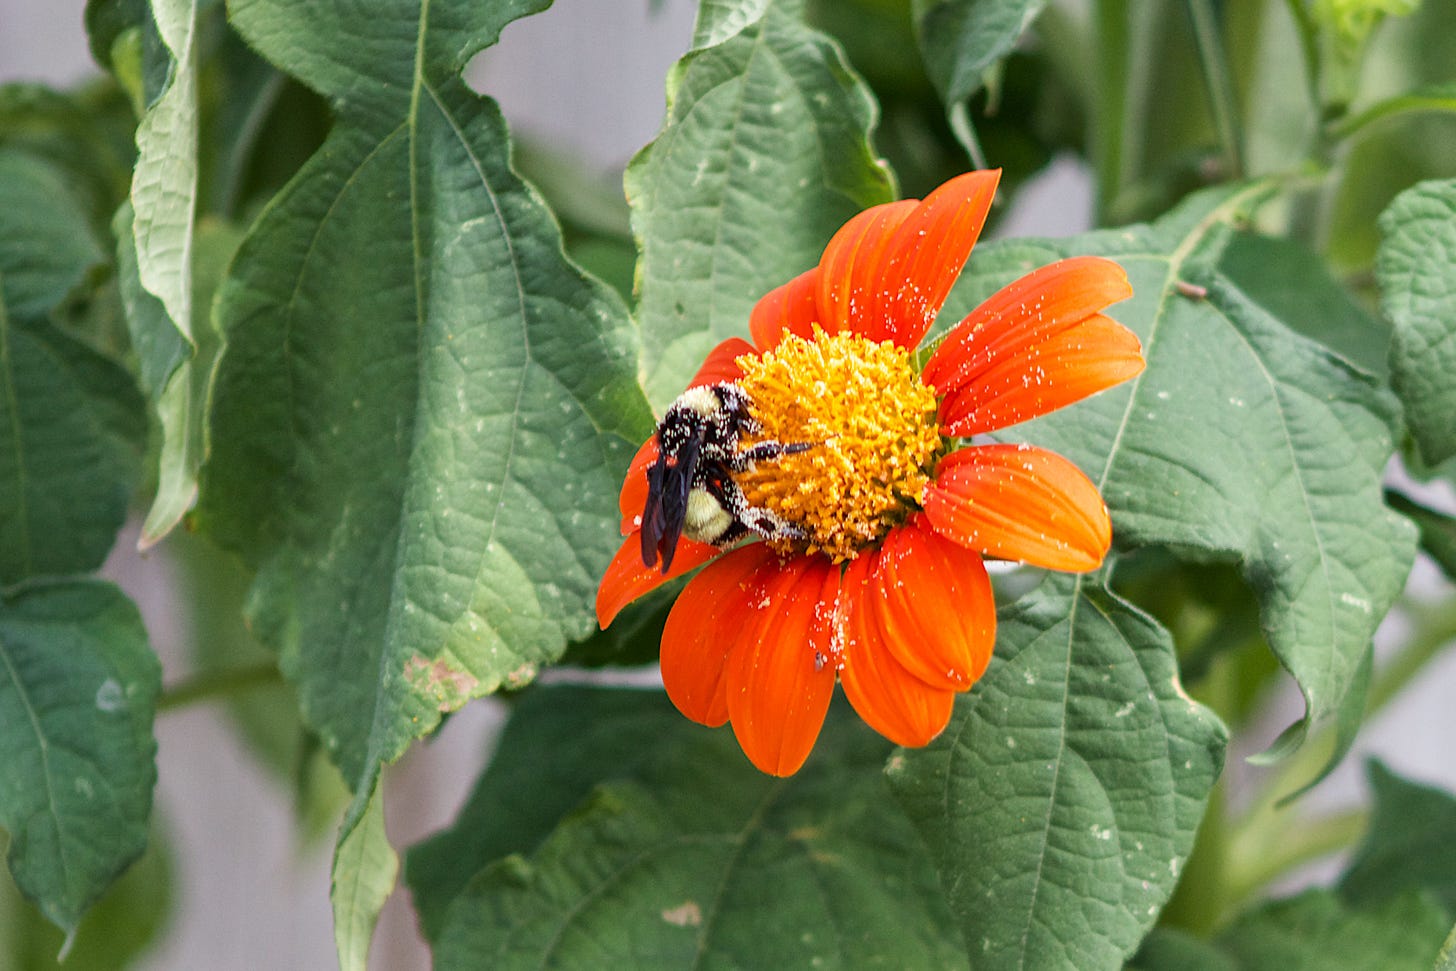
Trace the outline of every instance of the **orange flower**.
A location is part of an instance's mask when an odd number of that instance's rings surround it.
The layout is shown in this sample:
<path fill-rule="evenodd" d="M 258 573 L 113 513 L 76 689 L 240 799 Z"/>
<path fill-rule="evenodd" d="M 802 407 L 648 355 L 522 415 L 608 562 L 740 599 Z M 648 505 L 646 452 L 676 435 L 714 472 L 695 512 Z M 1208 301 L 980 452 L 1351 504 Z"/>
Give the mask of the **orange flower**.
<path fill-rule="evenodd" d="M 788 776 L 802 765 L 817 738 L 837 679 L 859 716 L 888 739 L 906 746 L 925 745 L 947 725 L 955 694 L 969 689 L 986 668 L 995 640 L 995 607 L 982 555 L 1073 572 L 1099 567 L 1111 543 L 1110 517 L 1093 482 L 1059 454 L 1026 445 L 965 445 L 960 440 L 1035 417 L 1132 378 L 1145 367 L 1137 336 L 1100 312 L 1132 294 L 1123 269 L 1100 257 L 1071 258 L 1034 271 L 996 293 L 953 329 L 917 371 L 915 353 L 968 257 L 994 196 L 999 170 L 957 176 L 926 197 L 873 207 L 853 218 L 831 239 L 818 266 L 762 297 L 750 317 L 751 342 L 729 338 L 710 353 L 691 386 L 733 382 L 746 393 L 756 425 L 743 442 L 809 443 L 732 475 L 748 504 L 793 527 L 791 533 L 726 549 L 683 537 L 667 571 L 645 562 L 640 533 L 649 491 L 647 471 L 659 458 L 657 435 L 639 449 L 620 494 L 625 540 L 598 587 L 597 614 L 605 628 L 625 605 L 673 577 L 707 564 L 686 586 L 669 615 L 661 642 L 662 675 L 669 695 L 685 716 L 711 727 L 730 721 L 745 754 L 762 772 Z"/>

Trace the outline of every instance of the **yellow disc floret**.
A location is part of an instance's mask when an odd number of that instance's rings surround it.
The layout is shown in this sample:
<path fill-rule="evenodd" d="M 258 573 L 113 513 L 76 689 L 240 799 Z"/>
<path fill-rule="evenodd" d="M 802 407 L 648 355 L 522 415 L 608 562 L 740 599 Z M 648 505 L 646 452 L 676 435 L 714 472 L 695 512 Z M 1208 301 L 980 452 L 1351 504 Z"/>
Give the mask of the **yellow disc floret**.
<path fill-rule="evenodd" d="M 768 438 L 784 444 L 811 443 L 812 447 L 763 462 L 735 477 L 749 504 L 766 508 L 807 532 L 807 539 L 782 545 L 806 552 L 823 552 L 837 561 L 849 559 L 878 540 L 916 508 L 943 443 L 937 425 L 935 392 L 920 380 L 907 350 L 889 342 L 875 342 L 851 333 L 828 335 L 816 325 L 810 340 L 789 334 L 772 350 L 758 356 L 744 355 L 737 362 L 746 375 L 738 382 L 752 402 L 753 417 L 763 426 L 760 434 L 746 440 L 745 446 Z"/>

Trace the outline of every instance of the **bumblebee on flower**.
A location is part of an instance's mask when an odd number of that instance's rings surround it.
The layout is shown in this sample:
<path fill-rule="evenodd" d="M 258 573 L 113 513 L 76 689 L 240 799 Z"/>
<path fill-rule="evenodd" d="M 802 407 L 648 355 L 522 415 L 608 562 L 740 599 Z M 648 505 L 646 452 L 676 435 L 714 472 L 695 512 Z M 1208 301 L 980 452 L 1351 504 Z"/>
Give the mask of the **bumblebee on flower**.
<path fill-rule="evenodd" d="M 718 345 L 631 464 L 620 498 L 625 540 L 598 587 L 597 614 L 605 628 L 625 605 L 671 578 L 707 564 L 686 586 L 667 619 L 661 646 L 662 675 L 670 698 L 687 717 L 713 727 L 730 721 L 744 752 L 760 770 L 779 776 L 796 772 L 813 748 L 837 680 L 861 718 L 899 745 L 923 746 L 947 725 L 956 693 L 968 690 L 984 671 L 995 642 L 995 607 L 983 555 L 1073 572 L 1097 568 L 1111 544 L 1110 519 L 1094 483 L 1062 456 L 1024 444 L 967 445 L 963 440 L 1047 413 L 1138 375 L 1145 366 L 1137 336 L 1101 312 L 1132 293 L 1120 266 L 1095 256 L 1069 259 L 1036 270 L 1000 290 L 949 332 L 918 370 L 915 353 L 970 254 L 993 198 L 1000 171 L 979 171 L 953 178 L 925 198 L 877 206 L 855 216 L 831 239 L 819 264 L 760 299 L 749 320 L 752 342 L 734 337 Z"/>

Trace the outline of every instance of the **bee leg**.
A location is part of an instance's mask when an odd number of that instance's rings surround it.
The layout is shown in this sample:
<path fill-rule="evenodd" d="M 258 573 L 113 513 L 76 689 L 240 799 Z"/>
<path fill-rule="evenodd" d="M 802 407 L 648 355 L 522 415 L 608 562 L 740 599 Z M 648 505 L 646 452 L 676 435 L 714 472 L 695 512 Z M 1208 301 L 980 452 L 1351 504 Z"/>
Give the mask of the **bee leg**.
<path fill-rule="evenodd" d="M 789 522 L 768 509 L 750 505 L 741 490 L 730 480 L 725 480 L 718 498 L 734 517 L 735 521 L 751 532 L 766 539 L 805 539 L 808 534 L 804 529 Z"/>
<path fill-rule="evenodd" d="M 819 443 L 808 442 L 782 443 L 775 440 L 767 440 L 756 444 L 751 447 L 736 454 L 735 459 L 736 471 L 744 471 L 759 462 L 774 460 L 785 455 L 796 454 L 814 447 Z"/>
<path fill-rule="evenodd" d="M 809 535 L 804 529 L 791 523 L 769 510 L 759 507 L 745 506 L 743 512 L 739 514 L 739 520 L 749 530 L 766 539 L 805 539 Z"/>

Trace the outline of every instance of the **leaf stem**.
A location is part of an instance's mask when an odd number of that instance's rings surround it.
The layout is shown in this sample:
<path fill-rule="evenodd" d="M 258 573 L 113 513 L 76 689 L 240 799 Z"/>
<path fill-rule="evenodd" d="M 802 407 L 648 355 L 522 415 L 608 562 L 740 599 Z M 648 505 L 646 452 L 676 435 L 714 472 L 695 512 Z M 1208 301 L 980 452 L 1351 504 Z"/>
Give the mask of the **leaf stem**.
<path fill-rule="evenodd" d="M 1406 603 L 1403 609 L 1415 622 L 1414 634 L 1391 660 L 1380 666 L 1372 680 L 1367 703 L 1367 718 L 1379 711 L 1403 690 L 1438 653 L 1456 643 L 1456 599 L 1449 598 L 1440 604 L 1427 607 Z"/>
<path fill-rule="evenodd" d="M 164 689 L 158 700 L 156 707 L 158 714 L 197 703 L 221 699 L 259 688 L 282 683 L 282 678 L 276 663 L 269 661 L 252 665 L 202 672 Z"/>
<path fill-rule="evenodd" d="M 1368 810 L 1351 809 L 1311 818 L 1290 813 L 1282 813 L 1274 823 L 1252 832 L 1243 831 L 1229 842 L 1225 878 L 1226 902 L 1232 911 L 1271 882 L 1296 868 L 1347 848 L 1354 844 L 1365 831 L 1368 824 Z"/>
<path fill-rule="evenodd" d="M 1216 129 L 1229 165 L 1229 175 L 1234 179 L 1242 179 L 1246 170 L 1241 131 L 1238 124 L 1236 97 L 1220 26 L 1210 0 L 1185 0 L 1185 7 L 1188 11 Z"/>
<path fill-rule="evenodd" d="M 1352 845 L 1362 834 L 1366 818 L 1365 810 L 1352 810 L 1311 820 L 1293 813 L 1281 804 L 1283 797 L 1318 772 L 1328 756 L 1330 729 L 1310 739 L 1266 782 L 1250 808 L 1231 824 L 1228 886 L 1231 902 L 1241 901 L 1292 868 Z M 1378 713 L 1417 677 L 1427 663 L 1456 640 L 1456 600 L 1450 599 L 1434 607 L 1422 608 L 1406 602 L 1403 609 L 1415 622 L 1414 634 L 1392 660 L 1380 666 L 1373 679 L 1366 703 L 1366 720 Z"/>
<path fill-rule="evenodd" d="M 1329 124 L 1326 130 L 1329 137 L 1335 140 L 1344 140 L 1379 122 L 1405 114 L 1420 112 L 1456 112 L 1456 84 L 1432 90 L 1411 92 L 1378 102 L 1355 115 L 1347 115 Z"/>

